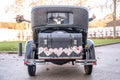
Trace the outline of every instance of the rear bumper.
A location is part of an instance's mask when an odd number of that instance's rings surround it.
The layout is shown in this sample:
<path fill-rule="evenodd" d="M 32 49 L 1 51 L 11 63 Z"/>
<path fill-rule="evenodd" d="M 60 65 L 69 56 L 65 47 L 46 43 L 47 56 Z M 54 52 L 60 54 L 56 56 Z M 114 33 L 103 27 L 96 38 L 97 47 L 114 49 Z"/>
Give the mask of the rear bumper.
<path fill-rule="evenodd" d="M 27 65 L 34 65 L 42 63 L 44 63 L 48 60 L 69 60 L 73 61 L 73 59 L 75 63 L 81 63 L 83 65 L 96 65 L 97 63 L 96 64 L 97 60 L 95 59 L 88 59 L 82 60 L 82 58 L 75 57 L 73 58 L 74 57 L 68 58 L 64 58 L 66 57 L 62 58 L 48 58 L 34 59 L 24 59 L 24 64 Z"/>

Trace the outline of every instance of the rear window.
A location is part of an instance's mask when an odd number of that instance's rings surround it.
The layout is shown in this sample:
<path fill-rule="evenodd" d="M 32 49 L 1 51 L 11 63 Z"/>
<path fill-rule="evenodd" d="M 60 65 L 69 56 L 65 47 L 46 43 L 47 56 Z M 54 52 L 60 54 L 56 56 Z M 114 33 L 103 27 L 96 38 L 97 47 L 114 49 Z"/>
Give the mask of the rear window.
<path fill-rule="evenodd" d="M 47 16 L 48 20 L 47 18 L 47 22 L 48 24 L 57 25 L 62 25 L 69 24 L 73 24 L 73 13 L 69 13 L 68 12 L 66 13 L 65 13 L 61 12 L 63 13 L 59 12 L 60 13 L 56 12 L 55 13 L 51 12 L 53 13 L 48 13 Z"/>

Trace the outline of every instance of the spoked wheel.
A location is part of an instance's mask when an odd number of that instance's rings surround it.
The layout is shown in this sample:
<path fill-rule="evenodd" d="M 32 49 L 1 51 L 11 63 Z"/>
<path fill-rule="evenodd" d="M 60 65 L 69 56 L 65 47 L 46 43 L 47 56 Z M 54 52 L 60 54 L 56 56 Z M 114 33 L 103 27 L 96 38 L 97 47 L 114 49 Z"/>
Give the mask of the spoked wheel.
<path fill-rule="evenodd" d="M 35 76 L 36 69 L 36 65 L 28 65 L 28 72 L 30 76 Z"/>
<path fill-rule="evenodd" d="M 84 69 L 86 74 L 89 75 L 92 73 L 93 65 L 84 65 Z M 86 59 L 89 59 L 87 60 L 91 59 L 91 49 L 87 51 L 86 55 Z"/>

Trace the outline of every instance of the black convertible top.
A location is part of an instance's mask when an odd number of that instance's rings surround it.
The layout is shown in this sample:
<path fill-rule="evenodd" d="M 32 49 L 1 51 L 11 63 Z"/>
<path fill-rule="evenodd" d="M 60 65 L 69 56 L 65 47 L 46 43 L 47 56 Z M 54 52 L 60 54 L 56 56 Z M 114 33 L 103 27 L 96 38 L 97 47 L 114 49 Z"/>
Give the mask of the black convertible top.
<path fill-rule="evenodd" d="M 61 5 L 57 6 L 56 5 L 52 6 L 51 5 L 49 6 L 41 6 L 33 7 L 32 11 L 31 12 L 31 18 L 32 28 L 39 27 L 44 27 L 42 26 L 46 27 L 44 26 L 48 27 L 51 26 L 55 26 L 58 27 L 56 26 L 64 27 L 62 26 L 67 27 L 79 27 L 83 29 L 88 29 L 88 12 L 86 8 L 77 6 L 65 6 Z M 63 25 L 49 25 L 47 22 L 48 18 L 47 20 L 48 14 L 49 13 L 54 13 L 55 12 L 60 13 L 64 13 L 64 12 L 68 13 L 72 13 L 73 15 L 73 24 Z"/>

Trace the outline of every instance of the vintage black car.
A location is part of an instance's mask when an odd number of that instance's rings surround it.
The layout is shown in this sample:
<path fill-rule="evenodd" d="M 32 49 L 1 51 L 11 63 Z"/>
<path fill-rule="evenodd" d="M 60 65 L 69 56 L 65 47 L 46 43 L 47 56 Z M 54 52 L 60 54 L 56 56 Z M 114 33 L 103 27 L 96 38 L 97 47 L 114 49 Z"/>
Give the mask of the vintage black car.
<path fill-rule="evenodd" d="M 30 76 L 35 76 L 36 68 L 36 64 L 39 63 L 47 62 L 51 62 L 58 65 L 62 65 L 67 63 L 71 61 L 74 66 L 74 63 L 80 63 L 84 65 L 84 69 L 86 74 L 90 75 L 92 72 L 93 65 L 96 64 L 96 60 L 95 56 L 94 45 L 92 41 L 88 39 L 87 40 L 88 26 L 89 19 L 88 16 L 88 12 L 86 8 L 77 6 L 36 6 L 38 7 L 34 7 L 31 12 L 31 22 L 33 34 L 33 40 L 29 41 L 26 42 L 25 56 L 24 65 L 25 63 L 28 67 L 28 72 Z"/>

